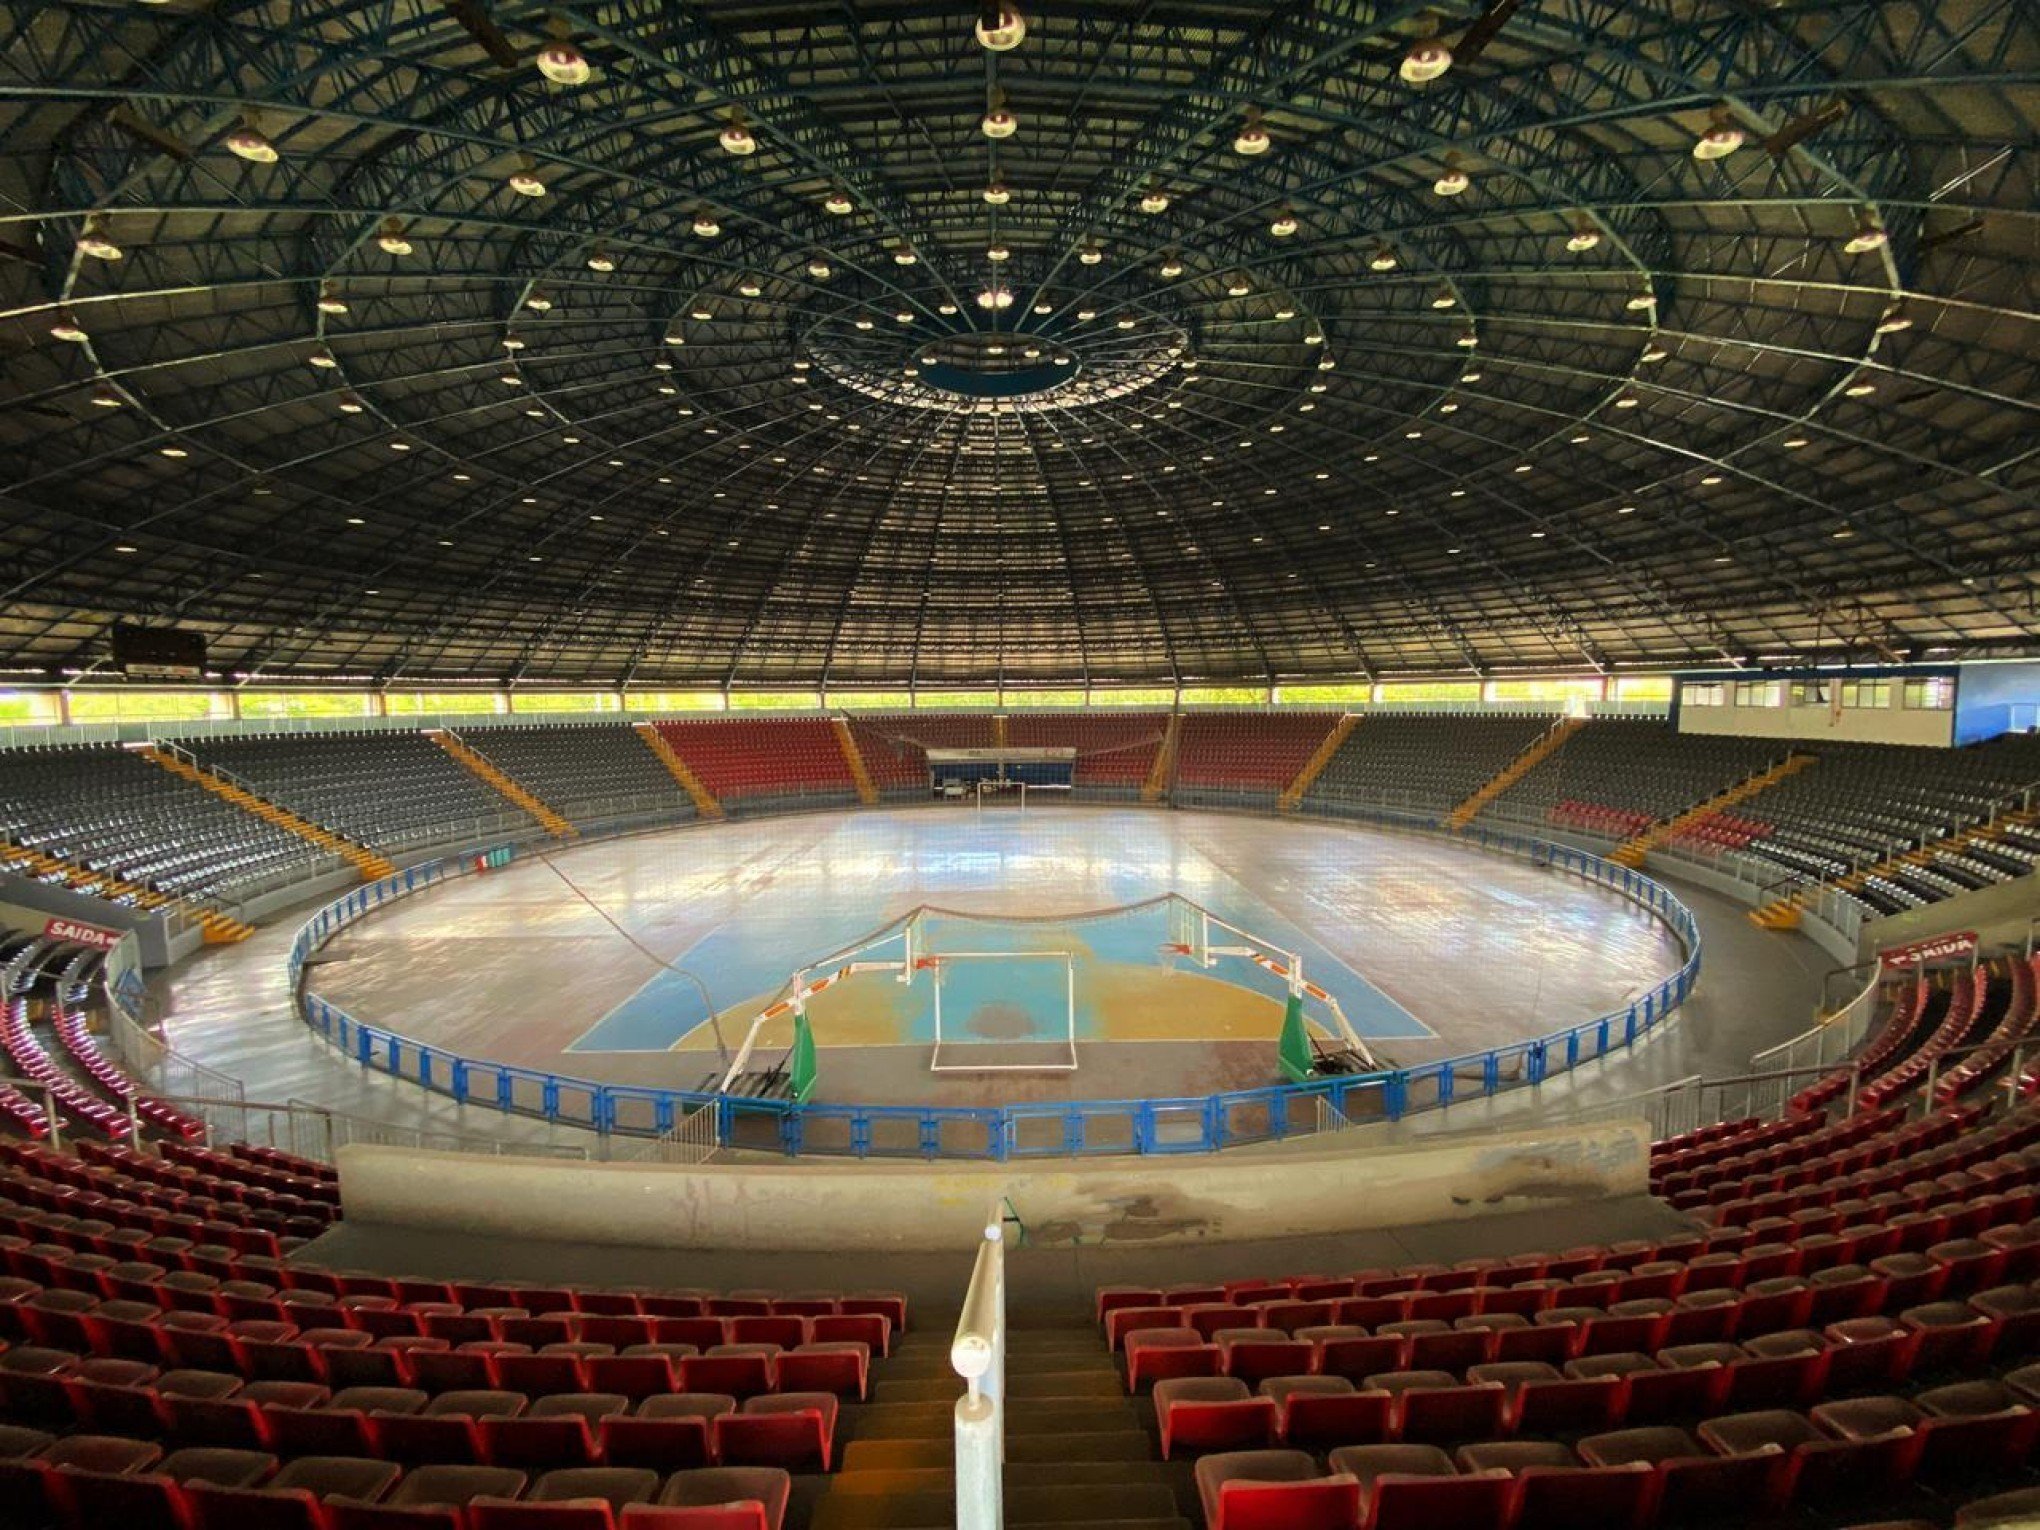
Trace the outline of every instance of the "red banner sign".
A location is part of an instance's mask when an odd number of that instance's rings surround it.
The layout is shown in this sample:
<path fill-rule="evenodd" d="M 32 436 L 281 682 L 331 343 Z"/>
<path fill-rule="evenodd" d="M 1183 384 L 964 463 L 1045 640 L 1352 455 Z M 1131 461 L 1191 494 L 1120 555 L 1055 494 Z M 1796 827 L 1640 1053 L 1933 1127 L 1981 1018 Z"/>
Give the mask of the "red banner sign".
<path fill-rule="evenodd" d="M 1910 967 L 1921 963 L 1973 956 L 1979 946 L 1979 935 L 1972 931 L 1957 931 L 1887 949 L 1880 953 L 1880 960 L 1886 970 Z"/>
<path fill-rule="evenodd" d="M 47 921 L 44 933 L 47 938 L 94 947 L 103 950 L 112 950 L 125 932 L 105 929 L 62 918 L 53 917 Z"/>

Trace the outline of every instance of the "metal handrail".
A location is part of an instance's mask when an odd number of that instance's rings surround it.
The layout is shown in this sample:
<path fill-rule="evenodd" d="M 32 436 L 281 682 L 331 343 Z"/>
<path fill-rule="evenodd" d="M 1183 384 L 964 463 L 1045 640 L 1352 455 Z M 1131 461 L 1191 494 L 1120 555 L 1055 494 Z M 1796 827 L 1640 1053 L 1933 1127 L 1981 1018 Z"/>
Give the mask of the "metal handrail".
<path fill-rule="evenodd" d="M 988 1214 L 951 1345 L 951 1366 L 967 1385 L 965 1395 L 957 1400 L 954 1412 L 954 1457 L 958 1530 L 1002 1530 L 1004 1469 L 1006 1306 L 1002 1201 L 995 1201 Z"/>

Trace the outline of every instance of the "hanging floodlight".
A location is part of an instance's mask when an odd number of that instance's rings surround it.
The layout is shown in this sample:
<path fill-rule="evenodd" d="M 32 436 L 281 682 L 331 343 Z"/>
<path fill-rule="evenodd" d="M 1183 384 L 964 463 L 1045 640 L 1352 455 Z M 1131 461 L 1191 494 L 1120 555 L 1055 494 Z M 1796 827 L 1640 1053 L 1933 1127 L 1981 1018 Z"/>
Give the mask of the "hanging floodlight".
<path fill-rule="evenodd" d="M 226 135 L 224 142 L 228 150 L 239 158 L 252 163 L 271 164 L 277 162 L 279 155 L 275 145 L 261 130 L 252 117 L 244 117 L 238 126 Z"/>
<path fill-rule="evenodd" d="M 343 315 L 348 312 L 349 306 L 332 281 L 322 281 L 315 303 L 318 312 L 331 316 Z"/>
<path fill-rule="evenodd" d="M 393 256 L 409 256 L 415 249 L 399 219 L 390 216 L 381 226 L 377 241 L 383 251 Z"/>
<path fill-rule="evenodd" d="M 1596 227 L 1583 219 L 1576 223 L 1566 243 L 1567 250 L 1574 253 L 1583 253 L 1593 250 L 1601 241 L 1601 235 Z"/>
<path fill-rule="evenodd" d="M 1179 258 L 1172 253 L 1165 256 L 1157 272 L 1163 279 L 1172 280 L 1181 276 L 1185 268 Z"/>
<path fill-rule="evenodd" d="M 1090 244 L 1081 249 L 1078 254 L 1079 263 L 1086 266 L 1094 266 L 1100 264 L 1104 258 L 1104 253 L 1098 245 Z"/>
<path fill-rule="evenodd" d="M 982 192 L 982 198 L 987 205 L 1002 206 L 1010 202 L 1012 193 L 1004 182 L 995 180 L 987 185 Z"/>
<path fill-rule="evenodd" d="M 1017 130 L 1018 124 L 1017 118 L 1008 105 L 1005 93 L 1000 87 L 994 86 L 988 92 L 987 107 L 980 124 L 983 135 L 992 140 L 1004 140 L 1012 137 Z"/>
<path fill-rule="evenodd" d="M 507 177 L 507 183 L 512 191 L 521 196 L 538 198 L 547 195 L 547 187 L 538 175 L 532 162 L 528 156 L 522 156 L 520 165 Z"/>
<path fill-rule="evenodd" d="M 1234 151 L 1242 156 L 1257 157 L 1266 154 L 1272 146 L 1272 140 L 1264 125 L 1259 107 L 1248 107 L 1243 123 L 1233 142 Z"/>
<path fill-rule="evenodd" d="M 1859 209 L 1856 232 L 1843 246 L 1845 252 L 1854 255 L 1868 253 L 1884 247 L 1888 241 L 1888 234 L 1872 208 Z"/>
<path fill-rule="evenodd" d="M 1166 212 L 1170 204 L 1170 198 L 1167 192 L 1158 186 L 1150 184 L 1140 197 L 1138 203 L 1139 209 L 1143 214 L 1158 215 Z"/>
<path fill-rule="evenodd" d="M 825 260 L 817 256 L 808 261 L 805 269 L 811 278 L 818 281 L 828 281 L 833 275 L 833 267 Z"/>
<path fill-rule="evenodd" d="M 1275 238 L 1284 238 L 1292 236 L 1298 231 L 1299 223 L 1292 210 L 1284 208 L 1274 217 L 1269 226 L 1269 233 Z"/>
<path fill-rule="evenodd" d="M 849 195 L 838 188 L 830 192 L 823 202 L 823 207 L 826 212 L 834 216 L 846 216 L 853 211 L 854 205 Z"/>
<path fill-rule="evenodd" d="M 613 272 L 616 268 L 616 261 L 603 245 L 597 244 L 586 257 L 587 268 L 598 273 L 605 274 Z"/>
<path fill-rule="evenodd" d="M 1452 197 L 1464 194 L 1470 187 L 1470 177 L 1460 165 L 1457 153 L 1448 153 L 1444 159 L 1444 167 L 1433 184 L 1434 193 L 1441 197 Z"/>
<path fill-rule="evenodd" d="M 994 4 L 981 5 L 975 27 L 975 35 L 980 45 L 990 52 L 1008 52 L 1018 47 L 1026 36 L 1026 21 L 1017 8 L 1009 4 Z"/>
<path fill-rule="evenodd" d="M 1454 59 L 1451 49 L 1435 36 L 1426 36 L 1413 42 L 1400 63 L 1398 73 L 1403 81 L 1410 84 L 1422 84 L 1435 80 L 1450 70 Z"/>
<path fill-rule="evenodd" d="M 571 40 L 570 29 L 564 17 L 554 16 L 548 20 L 549 42 L 538 51 L 535 60 L 536 66 L 544 78 L 558 84 L 571 87 L 588 83 L 592 76 L 592 70 L 585 55 Z"/>
<path fill-rule="evenodd" d="M 718 137 L 721 147 L 729 154 L 739 157 L 746 157 L 755 153 L 758 146 L 756 138 L 748 128 L 745 117 L 741 109 L 732 108 Z"/>
<path fill-rule="evenodd" d="M 1726 108 L 1716 108 L 1711 117 L 1710 125 L 1694 142 L 1691 152 L 1694 159 L 1704 162 L 1720 161 L 1736 151 L 1745 143 L 1745 134 L 1736 124 Z"/>
<path fill-rule="evenodd" d="M 524 306 L 535 312 L 544 313 L 550 311 L 554 305 L 552 298 L 542 290 L 534 288 L 524 299 Z"/>
<path fill-rule="evenodd" d="M 1370 269 L 1379 273 L 1391 272 L 1397 268 L 1399 262 L 1396 254 L 1392 248 L 1385 243 L 1376 247 L 1368 262 Z"/>
<path fill-rule="evenodd" d="M 77 247 L 82 254 L 105 261 L 117 261 L 124 258 L 124 250 L 104 229 L 102 215 L 95 213 L 86 218 L 77 242 Z"/>

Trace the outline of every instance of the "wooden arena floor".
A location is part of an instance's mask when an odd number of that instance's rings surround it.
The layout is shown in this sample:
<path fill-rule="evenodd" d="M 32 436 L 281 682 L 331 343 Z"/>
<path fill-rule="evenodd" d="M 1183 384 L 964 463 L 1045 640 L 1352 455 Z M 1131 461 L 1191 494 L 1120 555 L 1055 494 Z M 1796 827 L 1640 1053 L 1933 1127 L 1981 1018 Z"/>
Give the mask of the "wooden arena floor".
<path fill-rule="evenodd" d="M 317 973 L 318 990 L 357 1016 L 450 1049 L 604 1080 L 695 1087 L 713 1065 L 699 990 L 661 965 L 681 965 L 707 985 L 731 1040 L 786 974 L 924 901 L 986 913 L 1057 915 L 1176 891 L 1305 956 L 1308 974 L 1338 995 L 1357 1028 L 1396 1061 L 1413 1062 L 1536 1034 L 1619 1007 L 1677 965 L 1676 943 L 1630 903 L 1565 876 L 1433 838 L 1295 820 L 1125 808 L 1038 807 L 1021 814 L 939 808 L 806 816 L 703 826 L 559 850 L 400 904 L 347 934 Z M 832 1033 L 826 1009 L 815 1010 L 824 1099 L 896 1103 L 1194 1093 L 1272 1083 L 1276 1002 L 1237 988 L 1220 1004 L 1182 1003 L 1182 1036 L 1164 1040 L 1152 1012 L 1172 997 L 1210 991 L 1208 977 L 1168 976 L 1145 955 L 1111 970 L 1149 983 L 1146 1019 L 1114 1025 L 1137 1005 L 1080 1003 L 1080 1066 L 1073 1074 L 931 1075 L 913 1014 L 871 1006 Z M 291 919 L 242 946 L 209 950 L 170 980 L 166 1001 L 176 1046 L 249 1081 L 251 1098 L 299 1097 L 385 1118 L 530 1138 L 560 1133 L 427 1097 L 414 1087 L 362 1076 L 292 1021 L 280 970 Z M 1727 901 L 1685 889 L 1709 942 L 1701 990 L 1669 1034 L 1622 1068 L 1593 1071 L 1630 1087 L 1687 1072 L 1740 1072 L 1752 1051 L 1805 1025 L 1827 962 L 1808 942 L 1754 930 Z"/>

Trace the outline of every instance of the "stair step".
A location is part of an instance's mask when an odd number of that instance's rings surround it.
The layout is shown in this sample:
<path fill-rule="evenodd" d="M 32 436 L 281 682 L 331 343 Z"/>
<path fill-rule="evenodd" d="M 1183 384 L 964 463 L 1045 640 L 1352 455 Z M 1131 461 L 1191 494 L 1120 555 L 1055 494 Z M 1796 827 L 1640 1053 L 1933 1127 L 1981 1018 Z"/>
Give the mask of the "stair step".
<path fill-rule="evenodd" d="M 1009 1466 L 1097 1462 L 1151 1463 L 1155 1449 L 1149 1434 L 1135 1428 L 1070 1434 L 1027 1434 L 1008 1437 L 1007 1456 Z M 842 1470 L 901 1470 L 950 1467 L 953 1457 L 953 1434 L 947 1433 L 938 1438 L 908 1439 L 857 1439 L 849 1442 L 842 1457 Z"/>
<path fill-rule="evenodd" d="M 1118 1398 L 1124 1395 L 1124 1386 L 1109 1368 L 1096 1371 L 1031 1373 L 1008 1372 L 1007 1396 L 1015 1402 L 1052 1399 Z M 894 1379 L 890 1375 L 873 1385 L 873 1400 L 881 1404 L 955 1400 L 963 1391 L 961 1380 L 955 1376 L 920 1379 Z"/>
<path fill-rule="evenodd" d="M 1178 1518 L 1175 1496 L 1168 1486 L 1157 1484 L 1023 1486 L 1009 1481 L 1005 1494 L 1005 1522 L 1008 1526 L 1100 1523 L 1101 1510 L 1109 1523 L 1158 1521 L 1169 1524 Z M 845 1491 L 841 1476 L 831 1480 L 829 1493 L 817 1503 L 810 1519 L 810 1530 L 910 1530 L 954 1524 L 955 1498 L 953 1490 L 920 1490 L 888 1491 L 882 1484 L 865 1491 Z"/>
<path fill-rule="evenodd" d="M 1051 1409 L 1016 1410 L 1007 1420 L 1009 1441 L 1016 1435 L 1072 1433 L 1098 1429 L 1117 1432 L 1140 1427 L 1141 1415 L 1132 1401 L 1083 1398 L 1061 1403 Z M 862 1439 L 948 1437 L 953 1426 L 954 1400 L 944 1401 L 873 1402 L 863 1405 L 857 1433 Z"/>
<path fill-rule="evenodd" d="M 846 1466 L 832 1481 L 832 1491 L 847 1493 L 934 1491 L 952 1493 L 956 1484 L 952 1466 L 868 1468 L 863 1466 L 853 1471 Z M 1056 1460 L 1052 1470 L 1057 1485 L 1073 1487 L 1083 1485 L 1169 1485 L 1173 1473 L 1169 1465 L 1158 1460 L 1072 1461 Z M 1022 1473 L 1008 1471 L 1009 1480 L 1017 1485 Z"/>

